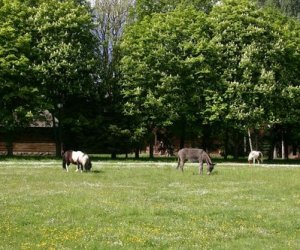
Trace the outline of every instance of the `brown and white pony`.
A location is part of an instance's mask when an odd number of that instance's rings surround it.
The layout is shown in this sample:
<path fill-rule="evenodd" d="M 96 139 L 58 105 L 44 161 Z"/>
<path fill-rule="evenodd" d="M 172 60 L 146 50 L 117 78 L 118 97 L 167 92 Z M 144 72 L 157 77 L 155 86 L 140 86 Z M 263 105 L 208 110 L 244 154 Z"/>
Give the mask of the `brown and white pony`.
<path fill-rule="evenodd" d="M 88 171 L 92 168 L 92 164 L 90 160 L 88 155 L 80 151 L 76 151 L 68 150 L 63 153 L 62 156 L 63 159 L 62 164 L 63 169 L 66 169 L 68 173 L 68 168 L 70 164 L 71 163 L 77 165 L 77 170 L 75 171 L 81 170 L 81 172 L 84 170 Z"/>

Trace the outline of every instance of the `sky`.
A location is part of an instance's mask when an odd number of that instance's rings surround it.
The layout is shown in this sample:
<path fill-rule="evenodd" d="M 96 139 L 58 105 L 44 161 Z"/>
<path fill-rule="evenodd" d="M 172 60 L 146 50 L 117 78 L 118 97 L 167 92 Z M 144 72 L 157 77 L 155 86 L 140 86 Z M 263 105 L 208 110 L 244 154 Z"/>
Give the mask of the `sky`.
<path fill-rule="evenodd" d="M 91 3 L 91 6 L 94 6 L 95 0 L 86 0 Z"/>

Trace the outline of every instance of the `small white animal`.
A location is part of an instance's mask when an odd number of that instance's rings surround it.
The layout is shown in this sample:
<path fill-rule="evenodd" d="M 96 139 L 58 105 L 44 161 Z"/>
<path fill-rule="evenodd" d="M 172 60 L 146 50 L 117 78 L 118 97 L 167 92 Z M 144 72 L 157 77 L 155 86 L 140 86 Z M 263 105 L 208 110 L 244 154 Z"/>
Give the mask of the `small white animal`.
<path fill-rule="evenodd" d="M 251 163 L 255 164 L 255 160 L 257 160 L 258 164 L 261 163 L 263 163 L 263 155 L 261 151 L 254 151 L 254 150 L 250 152 L 248 157 L 248 161 L 250 165 Z"/>

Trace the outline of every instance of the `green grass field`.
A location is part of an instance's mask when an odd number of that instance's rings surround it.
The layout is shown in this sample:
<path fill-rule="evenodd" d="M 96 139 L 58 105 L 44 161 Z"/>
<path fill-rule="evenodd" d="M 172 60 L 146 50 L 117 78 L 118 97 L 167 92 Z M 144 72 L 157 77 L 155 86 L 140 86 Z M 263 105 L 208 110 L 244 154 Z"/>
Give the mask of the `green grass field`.
<path fill-rule="evenodd" d="M 76 173 L 74 164 L 68 173 L 62 170 L 60 161 L 48 159 L 40 160 L 11 159 L 0 162 L 0 229 L 1 249 L 121 249 L 194 249 L 300 249 L 300 168 L 276 166 L 272 167 L 250 167 L 246 165 L 232 165 L 219 163 L 211 176 L 197 176 L 197 164 L 188 164 L 183 174 L 175 169 L 176 163 L 151 162 L 105 161 L 93 161 L 93 171 L 89 173 Z"/>

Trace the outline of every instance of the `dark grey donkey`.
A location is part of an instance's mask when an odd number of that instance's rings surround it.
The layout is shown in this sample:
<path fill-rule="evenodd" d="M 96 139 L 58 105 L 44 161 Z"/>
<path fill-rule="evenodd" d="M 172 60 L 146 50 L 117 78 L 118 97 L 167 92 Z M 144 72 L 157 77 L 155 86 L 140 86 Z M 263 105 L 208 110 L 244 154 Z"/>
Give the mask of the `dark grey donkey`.
<path fill-rule="evenodd" d="M 178 151 L 178 162 L 177 169 L 180 167 L 183 172 L 183 168 L 186 161 L 189 160 L 193 162 L 195 161 L 199 162 L 199 174 L 202 175 L 203 171 L 203 161 L 205 161 L 207 165 L 207 173 L 208 175 L 213 171 L 215 163 L 214 165 L 211 160 L 211 159 L 207 153 L 202 149 L 192 148 L 183 148 Z"/>

